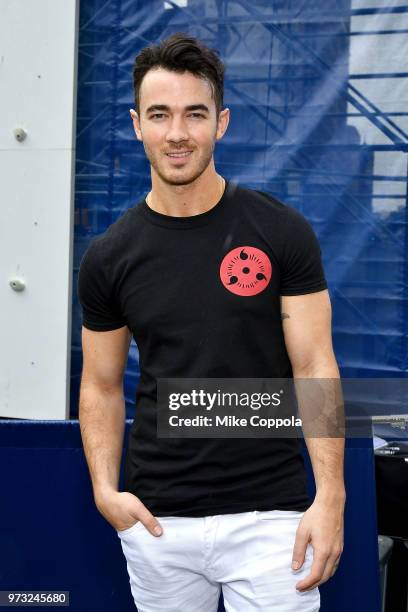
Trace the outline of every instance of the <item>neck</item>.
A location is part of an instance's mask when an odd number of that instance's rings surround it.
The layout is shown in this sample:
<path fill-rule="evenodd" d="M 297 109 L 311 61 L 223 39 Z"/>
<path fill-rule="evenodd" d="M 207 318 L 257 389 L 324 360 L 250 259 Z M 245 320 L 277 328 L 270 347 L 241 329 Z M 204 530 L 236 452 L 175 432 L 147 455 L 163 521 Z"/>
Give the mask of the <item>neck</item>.
<path fill-rule="evenodd" d="M 218 203 L 222 196 L 225 186 L 225 181 L 215 170 L 214 166 L 209 168 L 192 183 L 181 185 L 172 185 L 165 182 L 152 170 L 152 188 L 146 199 L 148 206 L 157 212 L 168 215 L 179 217 L 196 215 L 203 213 L 212 208 Z"/>

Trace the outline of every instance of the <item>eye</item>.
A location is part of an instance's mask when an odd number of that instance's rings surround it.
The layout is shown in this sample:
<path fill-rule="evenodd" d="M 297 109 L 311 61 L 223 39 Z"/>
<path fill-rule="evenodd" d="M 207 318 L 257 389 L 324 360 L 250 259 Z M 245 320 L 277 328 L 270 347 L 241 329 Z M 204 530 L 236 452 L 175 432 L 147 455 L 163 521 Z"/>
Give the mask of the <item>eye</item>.
<path fill-rule="evenodd" d="M 205 118 L 205 116 L 201 113 L 197 112 L 195 113 L 190 113 L 190 116 L 196 118 Z"/>
<path fill-rule="evenodd" d="M 165 116 L 165 114 L 163 113 L 155 113 L 150 116 L 150 118 L 160 118 Z"/>

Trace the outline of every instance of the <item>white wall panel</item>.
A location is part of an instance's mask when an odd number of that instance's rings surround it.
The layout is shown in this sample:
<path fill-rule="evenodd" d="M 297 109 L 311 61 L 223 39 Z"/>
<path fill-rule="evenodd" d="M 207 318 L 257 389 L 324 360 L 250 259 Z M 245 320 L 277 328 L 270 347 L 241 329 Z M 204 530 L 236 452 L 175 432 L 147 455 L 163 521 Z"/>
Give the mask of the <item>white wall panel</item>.
<path fill-rule="evenodd" d="M 71 320 L 75 119 L 78 12 L 78 0 L 0 0 L 0 277 L 1 336 L 0 349 L 0 416 L 39 419 L 63 419 L 69 416 L 69 387 Z M 14 277 L 25 283 L 25 290 L 16 293 L 9 283 Z M 23 128 L 28 136 L 20 143 L 14 136 L 15 128 Z"/>

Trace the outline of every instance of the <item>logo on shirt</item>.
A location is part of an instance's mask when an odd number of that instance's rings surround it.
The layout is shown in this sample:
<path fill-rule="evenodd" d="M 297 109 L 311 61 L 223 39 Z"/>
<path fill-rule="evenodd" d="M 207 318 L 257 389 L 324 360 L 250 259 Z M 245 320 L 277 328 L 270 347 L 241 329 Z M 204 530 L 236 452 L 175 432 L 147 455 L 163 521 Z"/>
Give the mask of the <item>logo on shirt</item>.
<path fill-rule="evenodd" d="M 249 246 L 242 246 L 234 249 L 227 253 L 222 262 L 220 268 L 220 275 L 221 281 L 226 288 L 233 293 L 242 296 L 253 296 L 263 291 L 269 283 L 272 275 L 272 266 L 269 257 L 261 250 L 257 248 Z"/>

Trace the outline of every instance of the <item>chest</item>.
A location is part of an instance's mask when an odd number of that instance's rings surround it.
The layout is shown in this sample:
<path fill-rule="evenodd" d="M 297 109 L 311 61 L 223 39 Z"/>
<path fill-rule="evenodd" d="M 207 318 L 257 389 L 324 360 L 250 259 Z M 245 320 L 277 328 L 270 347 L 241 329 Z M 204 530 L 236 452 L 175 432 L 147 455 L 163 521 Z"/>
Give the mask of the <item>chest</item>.
<path fill-rule="evenodd" d="M 218 327 L 247 323 L 251 325 L 256 321 L 280 320 L 279 287 L 279 266 L 272 249 L 263 239 L 251 232 L 234 232 L 226 231 L 212 234 L 187 231 L 166 232 L 162 237 L 156 233 L 155 240 L 146 240 L 126 256 L 121 267 L 120 281 L 117 290 L 120 307 L 136 336 L 165 329 L 189 334 L 193 328 L 199 333 L 200 327 Z"/>

